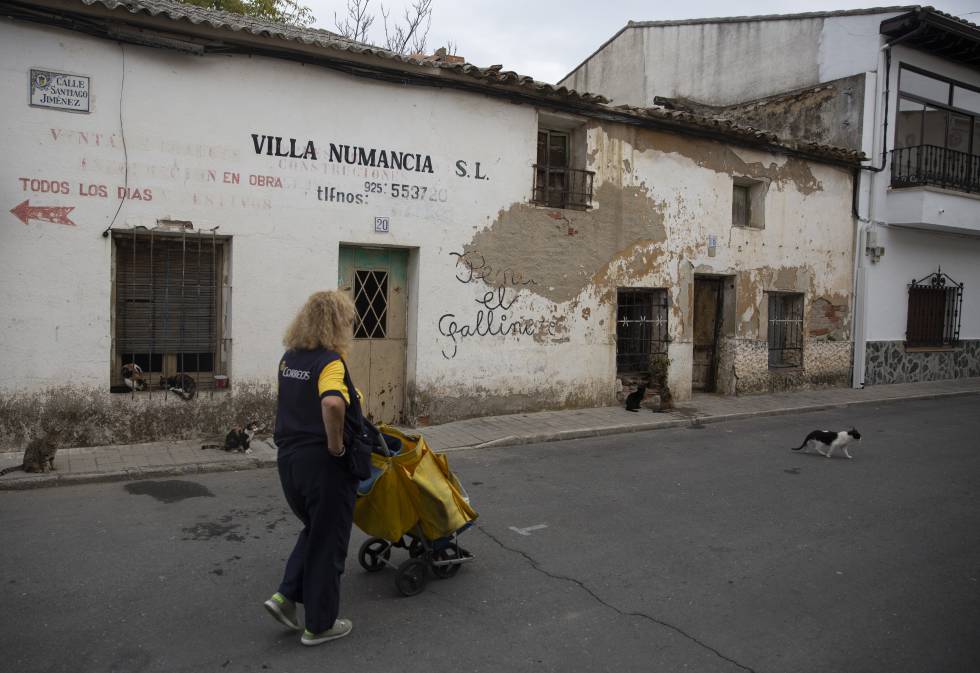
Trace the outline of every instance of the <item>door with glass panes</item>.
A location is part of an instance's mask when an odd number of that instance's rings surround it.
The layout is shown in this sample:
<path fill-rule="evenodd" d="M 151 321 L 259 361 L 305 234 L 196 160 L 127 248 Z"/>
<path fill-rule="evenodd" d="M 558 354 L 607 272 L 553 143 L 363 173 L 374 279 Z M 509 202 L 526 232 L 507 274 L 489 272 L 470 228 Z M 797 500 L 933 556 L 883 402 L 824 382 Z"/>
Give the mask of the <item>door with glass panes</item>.
<path fill-rule="evenodd" d="M 406 330 L 408 298 L 407 276 L 408 251 L 403 249 L 340 246 L 338 287 L 352 295 L 357 313 L 354 328 L 354 341 L 347 359 L 353 381 L 362 394 L 365 414 L 376 423 L 397 423 L 403 421 L 406 360 Z"/>

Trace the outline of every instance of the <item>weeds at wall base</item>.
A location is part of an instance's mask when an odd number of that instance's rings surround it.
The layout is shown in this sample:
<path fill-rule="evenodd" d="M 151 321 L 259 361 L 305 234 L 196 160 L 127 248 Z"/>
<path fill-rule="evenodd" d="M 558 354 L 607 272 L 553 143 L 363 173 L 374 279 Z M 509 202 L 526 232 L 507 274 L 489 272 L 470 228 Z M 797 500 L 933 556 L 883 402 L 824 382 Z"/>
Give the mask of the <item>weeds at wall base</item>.
<path fill-rule="evenodd" d="M 232 426 L 257 420 L 268 431 L 272 431 L 276 405 L 275 389 L 270 383 L 238 382 L 230 391 L 202 392 L 188 402 L 171 393 L 157 391 L 128 394 L 113 394 L 96 388 L 60 387 L 37 392 L 0 394 L 0 451 L 19 451 L 32 439 L 56 429 L 62 429 L 57 448 L 141 443 L 165 440 L 215 436 L 223 438 Z"/>

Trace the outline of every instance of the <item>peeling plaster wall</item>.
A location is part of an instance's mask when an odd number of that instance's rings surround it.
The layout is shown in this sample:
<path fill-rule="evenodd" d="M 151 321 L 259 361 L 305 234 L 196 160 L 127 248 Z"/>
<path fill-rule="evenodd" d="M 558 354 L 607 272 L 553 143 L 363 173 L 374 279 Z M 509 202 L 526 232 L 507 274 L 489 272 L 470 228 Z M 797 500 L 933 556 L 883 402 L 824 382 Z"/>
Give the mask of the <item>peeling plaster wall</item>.
<path fill-rule="evenodd" d="M 770 129 L 787 138 L 804 138 L 863 149 L 875 165 L 886 162 L 881 173 L 862 173 L 856 209 L 887 253 L 877 262 L 860 259 L 857 348 L 853 385 L 913 380 L 927 370 L 930 376 L 960 375 L 961 371 L 975 371 L 970 357 L 913 353 L 895 355 L 907 328 L 907 284 L 940 268 L 966 284 L 961 339 L 973 342 L 980 334 L 980 306 L 977 293 L 968 291 L 980 283 L 980 270 L 971 251 L 976 249 L 976 205 L 971 194 L 926 188 L 897 190 L 891 188 L 890 151 L 895 142 L 900 67 L 905 64 L 973 87 L 980 86 L 979 70 L 899 42 L 891 48 L 891 72 L 884 72 L 885 58 L 881 48 L 889 40 L 880 33 L 880 24 L 906 10 L 885 11 L 865 10 L 836 16 L 737 20 L 715 19 L 625 28 L 562 81 L 564 85 L 607 95 L 617 103 L 652 106 L 655 96 L 680 97 L 715 106 L 745 105 L 725 114 L 754 126 Z M 821 317 L 847 303 L 840 296 L 815 297 L 808 320 L 815 338 L 853 338 Z M 778 96 L 781 101 L 769 108 L 758 104 L 766 96 Z M 815 89 L 800 97 L 782 96 L 809 87 Z"/>
<path fill-rule="evenodd" d="M 849 347 L 851 321 L 851 252 L 850 175 L 844 171 L 782 157 L 649 131 L 615 128 L 595 133 L 596 167 L 602 178 L 644 184 L 652 200 L 661 203 L 668 243 L 657 248 L 659 262 L 674 271 L 667 276 L 677 303 L 671 314 L 672 353 L 683 348 L 690 354 L 691 331 L 693 273 L 733 277 L 735 284 L 734 339 L 723 341 L 719 370 L 719 390 L 758 391 L 776 388 L 767 363 L 767 291 L 791 291 L 805 294 L 804 366 L 814 372 L 797 376 L 795 385 L 844 384 L 851 363 L 847 347 L 817 345 L 834 339 Z M 766 228 L 761 230 L 731 226 L 732 175 L 770 181 L 766 199 Z M 644 277 L 635 273 L 625 280 L 653 286 L 664 280 L 654 272 Z M 613 174 L 617 156 L 623 154 L 633 168 L 631 173 Z M 718 241 L 714 256 L 710 256 L 706 245 L 712 235 Z M 690 392 L 689 375 L 687 389 L 681 388 L 680 400 Z"/>
<path fill-rule="evenodd" d="M 693 285 L 695 273 L 726 276 L 735 280 L 732 335 L 720 348 L 719 385 L 724 392 L 748 392 L 799 386 L 845 383 L 849 368 L 851 248 L 850 175 L 847 171 L 703 140 L 621 126 L 591 124 L 588 131 L 588 168 L 597 172 L 593 209 L 583 212 L 516 204 L 501 212 L 464 247 L 465 259 L 494 270 L 498 282 L 521 288 L 511 296 L 528 304 L 519 313 L 554 315 L 560 337 L 535 338 L 536 342 L 585 342 L 614 356 L 613 332 L 600 321 L 613 319 L 618 287 L 666 288 L 669 292 L 670 382 L 675 398 L 683 401 L 691 396 Z M 769 374 L 767 354 L 767 291 L 794 291 L 806 295 L 805 369 L 789 380 Z M 765 230 L 731 227 L 732 175 L 768 181 Z M 713 256 L 708 255 L 709 236 L 718 240 Z M 464 278 L 472 272 L 464 265 Z"/>
<path fill-rule="evenodd" d="M 693 289 L 695 273 L 723 275 L 735 283 L 720 378 L 728 392 L 758 390 L 774 385 L 754 352 L 766 337 L 766 290 L 799 290 L 825 316 L 806 338 L 807 362 L 838 361 L 840 353 L 824 354 L 829 334 L 850 338 L 850 172 L 795 158 L 677 135 L 581 120 L 588 169 L 596 172 L 592 209 L 580 211 L 530 205 L 538 119 L 535 109 L 469 94 L 371 82 L 300 64 L 241 57 L 199 57 L 109 43 L 72 33 L 0 22 L 1 97 L 14 124 L 7 151 L 13 159 L 0 166 L 0 192 L 6 202 L 69 208 L 74 227 L 33 219 L 26 225 L 7 214 L 0 260 L 5 290 L 0 407 L 36 397 L 38 408 L 58 408 L 45 401 L 68 384 L 113 431 L 103 441 L 127 441 L 144 431 L 124 428 L 126 420 L 167 432 L 166 417 L 178 418 L 171 435 L 231 425 L 237 412 L 220 400 L 236 398 L 243 385 L 271 385 L 283 328 L 311 291 L 336 286 L 339 245 L 399 246 L 413 250 L 408 345 L 407 419 L 440 422 L 470 416 L 616 403 L 616 301 L 618 287 L 667 288 L 669 304 L 669 382 L 677 401 L 691 396 Z M 154 227 L 158 219 L 178 219 L 231 236 L 232 395 L 203 396 L 183 407 L 143 397 L 135 411 L 106 395 L 111 365 L 111 243 L 99 234 L 115 219 L 116 228 Z M 93 77 L 90 116 L 29 108 L 23 101 L 26 72 L 38 63 Z M 325 159 L 328 143 L 416 152 L 432 157 L 433 173 L 339 165 Z M 734 228 L 731 224 L 732 176 L 765 181 L 765 230 Z M 254 152 L 253 133 L 315 142 L 318 159 L 281 158 Z M 130 187 L 150 190 L 153 199 L 112 199 L 125 174 L 127 156 Z M 31 178 L 65 181 L 68 194 L 32 190 Z M 392 183 L 426 188 L 425 199 L 392 195 Z M 322 188 L 360 195 L 360 202 L 323 200 Z M 86 185 L 106 185 L 110 197 L 84 196 Z M 390 216 L 390 232 L 375 233 L 374 216 Z M 119 123 L 120 95 L 127 143 L 124 151 Z M 797 385 L 817 384 L 816 370 Z M 38 259 L 66 260 L 62 265 L 40 265 Z M 160 106 L 157 92 L 166 90 L 169 104 Z M 257 183 L 254 176 L 270 176 L 273 185 Z M 384 184 L 381 193 L 370 191 L 366 183 Z M 126 83 L 121 92 L 124 52 Z"/>

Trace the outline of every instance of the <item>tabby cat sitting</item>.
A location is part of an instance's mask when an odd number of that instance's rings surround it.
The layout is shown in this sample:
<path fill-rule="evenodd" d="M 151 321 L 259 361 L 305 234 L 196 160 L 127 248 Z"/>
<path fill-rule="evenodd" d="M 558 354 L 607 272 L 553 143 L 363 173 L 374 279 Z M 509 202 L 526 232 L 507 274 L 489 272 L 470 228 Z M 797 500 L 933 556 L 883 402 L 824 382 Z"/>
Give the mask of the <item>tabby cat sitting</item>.
<path fill-rule="evenodd" d="M 0 470 L 0 476 L 19 470 L 32 473 L 54 470 L 54 459 L 62 433 L 62 430 L 51 430 L 31 440 L 25 449 L 22 465 L 17 465 Z"/>

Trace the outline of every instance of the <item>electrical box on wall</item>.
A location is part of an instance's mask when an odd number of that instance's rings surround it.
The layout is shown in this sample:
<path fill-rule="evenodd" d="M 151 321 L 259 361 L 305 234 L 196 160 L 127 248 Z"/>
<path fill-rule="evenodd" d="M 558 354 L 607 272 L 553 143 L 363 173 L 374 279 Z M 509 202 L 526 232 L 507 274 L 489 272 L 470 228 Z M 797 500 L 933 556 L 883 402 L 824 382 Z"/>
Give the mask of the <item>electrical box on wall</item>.
<path fill-rule="evenodd" d="M 872 262 L 874 263 L 878 262 L 885 252 L 884 246 L 879 246 L 875 230 L 872 229 L 867 231 L 866 238 L 866 254 L 870 257 Z"/>

